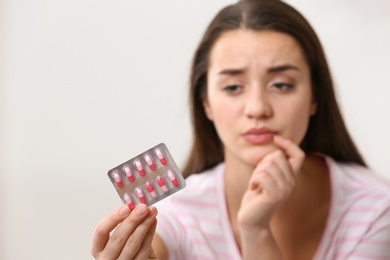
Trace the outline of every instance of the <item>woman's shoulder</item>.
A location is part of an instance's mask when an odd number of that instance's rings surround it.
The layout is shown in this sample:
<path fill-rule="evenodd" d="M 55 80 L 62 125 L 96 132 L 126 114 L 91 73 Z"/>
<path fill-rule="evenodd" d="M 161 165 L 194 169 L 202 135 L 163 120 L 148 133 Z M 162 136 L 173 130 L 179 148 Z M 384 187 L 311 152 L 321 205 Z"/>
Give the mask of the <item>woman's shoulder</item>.
<path fill-rule="evenodd" d="M 390 225 L 390 180 L 369 168 L 357 164 L 338 162 L 328 156 L 326 160 L 330 176 L 332 193 L 330 214 L 328 218 L 327 225 L 322 241 L 321 246 L 317 253 L 315 259 L 335 259 L 337 255 L 354 255 L 369 254 L 381 248 L 378 245 L 382 244 L 381 249 L 388 248 L 389 239 L 388 232 Z"/>
<path fill-rule="evenodd" d="M 353 163 L 348 163 L 338 162 L 328 156 L 326 159 L 332 181 L 333 186 L 339 190 L 343 191 L 351 195 L 354 194 L 365 194 L 365 197 L 376 197 L 381 196 L 382 198 L 386 198 L 390 199 L 390 179 L 368 167 L 367 167 Z"/>

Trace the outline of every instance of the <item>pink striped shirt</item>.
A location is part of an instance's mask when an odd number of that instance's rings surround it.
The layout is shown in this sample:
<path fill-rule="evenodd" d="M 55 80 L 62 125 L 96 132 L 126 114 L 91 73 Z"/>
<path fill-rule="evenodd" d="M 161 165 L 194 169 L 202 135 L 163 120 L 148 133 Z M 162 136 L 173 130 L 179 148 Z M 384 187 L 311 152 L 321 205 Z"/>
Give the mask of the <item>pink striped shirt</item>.
<path fill-rule="evenodd" d="M 390 259 L 390 182 L 367 169 L 360 166 L 349 164 L 340 164 L 330 158 L 326 157 L 331 179 L 332 190 L 331 207 L 326 227 L 320 244 L 314 258 L 319 260 L 350 259 Z M 181 260 L 242 259 L 234 239 L 227 212 L 223 178 L 225 166 L 222 162 L 214 168 L 199 174 L 190 175 L 187 179 L 187 187 L 156 204 L 159 211 L 158 218 L 157 232 L 163 240 L 169 251 L 170 259 Z"/>

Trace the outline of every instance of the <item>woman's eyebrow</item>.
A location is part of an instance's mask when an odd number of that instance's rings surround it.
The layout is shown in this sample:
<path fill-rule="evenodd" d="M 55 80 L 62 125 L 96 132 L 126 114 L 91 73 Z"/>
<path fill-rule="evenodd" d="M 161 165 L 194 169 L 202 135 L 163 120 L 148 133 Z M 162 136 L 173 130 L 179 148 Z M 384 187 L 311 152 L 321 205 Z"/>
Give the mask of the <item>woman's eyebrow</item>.
<path fill-rule="evenodd" d="M 225 69 L 219 72 L 218 71 L 218 75 L 238 75 L 244 73 L 244 69 Z"/>
<path fill-rule="evenodd" d="M 288 70 L 294 70 L 299 71 L 299 68 L 295 66 L 288 64 L 284 64 L 286 65 L 280 65 L 268 68 L 267 71 L 267 72 L 271 73 L 280 72 Z M 245 72 L 245 69 L 224 69 L 219 72 L 218 71 L 218 75 L 237 75 L 241 74 Z"/>
<path fill-rule="evenodd" d="M 286 65 L 281 65 L 272 67 L 267 70 L 270 73 L 276 72 L 280 72 L 288 70 L 295 70 L 299 71 L 299 68 L 295 66 L 288 64 L 284 64 Z"/>

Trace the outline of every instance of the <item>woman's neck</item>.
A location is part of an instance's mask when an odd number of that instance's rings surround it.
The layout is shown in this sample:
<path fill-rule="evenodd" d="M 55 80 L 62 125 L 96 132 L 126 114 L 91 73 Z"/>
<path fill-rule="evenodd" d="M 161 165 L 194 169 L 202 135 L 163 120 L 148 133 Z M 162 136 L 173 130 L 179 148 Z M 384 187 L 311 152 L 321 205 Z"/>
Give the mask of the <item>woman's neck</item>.
<path fill-rule="evenodd" d="M 238 212 L 240 206 L 241 200 L 247 188 L 250 179 L 255 167 L 246 163 L 235 158 L 230 158 L 227 156 L 225 156 L 225 195 L 227 200 L 227 204 L 230 209 L 234 212 Z"/>

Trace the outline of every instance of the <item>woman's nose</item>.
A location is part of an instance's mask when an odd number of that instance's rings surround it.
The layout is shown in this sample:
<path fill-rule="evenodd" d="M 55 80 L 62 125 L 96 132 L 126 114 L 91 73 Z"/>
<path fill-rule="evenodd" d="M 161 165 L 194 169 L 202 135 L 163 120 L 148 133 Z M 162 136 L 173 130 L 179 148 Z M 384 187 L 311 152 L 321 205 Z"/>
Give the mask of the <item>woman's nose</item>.
<path fill-rule="evenodd" d="M 248 118 L 255 119 L 265 119 L 271 116 L 272 116 L 272 109 L 271 105 L 267 96 L 267 93 L 259 88 L 255 89 L 253 89 L 247 93 L 247 96 L 245 104 L 245 114 Z"/>

